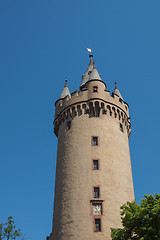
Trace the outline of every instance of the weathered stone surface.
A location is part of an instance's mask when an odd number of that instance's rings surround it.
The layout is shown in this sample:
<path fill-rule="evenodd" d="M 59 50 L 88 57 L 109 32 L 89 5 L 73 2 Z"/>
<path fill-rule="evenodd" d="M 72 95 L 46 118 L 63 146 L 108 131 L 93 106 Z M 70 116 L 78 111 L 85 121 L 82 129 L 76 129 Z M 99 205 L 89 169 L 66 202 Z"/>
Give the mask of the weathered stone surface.
<path fill-rule="evenodd" d="M 128 138 L 130 134 L 130 124 L 129 119 L 128 106 L 124 101 L 120 102 L 118 96 L 110 96 L 109 92 L 105 91 L 105 84 L 100 81 L 91 81 L 86 84 L 86 90 L 75 94 L 69 99 L 64 99 L 63 102 L 56 101 L 55 127 L 55 131 L 58 138 L 57 164 L 56 175 L 53 227 L 49 240 L 110 240 L 110 228 L 116 228 L 121 227 L 120 210 L 120 206 L 126 202 L 134 199 L 134 195 L 130 157 Z M 94 186 L 100 186 L 100 195 L 99 200 L 103 200 L 102 204 L 103 210 L 101 218 L 102 225 L 101 232 L 94 232 L 94 217 L 92 213 L 92 206 L 90 201 L 94 200 L 93 191 Z M 99 140 L 99 146 L 91 146 L 91 140 L 92 136 L 98 136 Z M 93 170 L 93 159 L 99 159 L 100 170 Z M 92 93 L 93 86 L 98 86 L 98 93 Z M 71 121 L 70 129 L 67 129 L 67 121 Z M 120 129 L 120 122 L 123 127 L 123 133 Z M 78 104 L 81 107 L 77 108 Z"/>

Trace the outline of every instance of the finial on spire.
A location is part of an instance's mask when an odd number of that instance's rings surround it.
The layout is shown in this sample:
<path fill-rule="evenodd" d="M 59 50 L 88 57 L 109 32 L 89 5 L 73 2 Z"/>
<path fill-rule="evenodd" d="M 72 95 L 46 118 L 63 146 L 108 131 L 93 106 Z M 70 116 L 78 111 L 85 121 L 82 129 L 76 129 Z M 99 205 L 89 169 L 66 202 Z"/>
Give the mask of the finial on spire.
<path fill-rule="evenodd" d="M 92 61 L 93 55 L 91 54 L 88 56 L 90 57 L 90 61 Z"/>
<path fill-rule="evenodd" d="M 67 86 L 67 79 L 65 79 L 65 86 Z"/>
<path fill-rule="evenodd" d="M 89 57 L 90 57 L 90 61 L 92 61 L 93 56 L 92 51 L 90 48 L 87 48 L 87 51 L 90 52 Z"/>
<path fill-rule="evenodd" d="M 117 89 L 117 83 L 115 79 L 115 89 Z"/>
<path fill-rule="evenodd" d="M 61 94 L 60 98 L 62 99 L 65 98 L 68 94 L 69 98 L 71 97 L 68 86 L 67 85 L 67 79 L 65 79 L 65 85 Z"/>

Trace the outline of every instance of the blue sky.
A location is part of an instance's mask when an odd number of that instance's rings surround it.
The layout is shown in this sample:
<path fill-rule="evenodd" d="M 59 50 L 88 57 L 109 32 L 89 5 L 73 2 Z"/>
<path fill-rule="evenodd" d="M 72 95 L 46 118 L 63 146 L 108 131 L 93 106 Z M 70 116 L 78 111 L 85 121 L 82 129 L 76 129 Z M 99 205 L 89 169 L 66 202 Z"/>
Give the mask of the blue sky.
<path fill-rule="evenodd" d="M 160 193 L 160 176 L 159 172 L 160 164 L 159 158 L 160 154 L 159 139 L 160 127 L 159 123 L 160 113 L 159 109 L 160 67 L 160 16 L 159 12 L 160 6 L 160 1 L 138 0 L 102 0 L 98 1 L 84 0 L 79 1 L 73 0 L 64 1 L 42 0 L 0 0 L 0 7 L 0 109 L 0 158 L 1 164 L 0 185 L 0 222 L 4 221 L 9 215 L 13 216 L 17 224 L 22 230 L 28 240 L 44 240 L 46 236 L 50 234 L 52 223 L 54 187 L 57 140 L 53 133 L 54 102 L 58 99 L 64 86 L 64 82 L 66 77 L 71 92 L 79 88 L 81 81 L 81 76 L 85 71 L 89 61 L 87 47 L 92 48 L 97 68 L 111 93 L 114 88 L 114 83 L 116 79 L 120 91 L 124 99 L 130 106 L 132 133 L 130 137 L 130 145 L 135 194 L 137 201 L 143 198 L 143 194 Z"/>

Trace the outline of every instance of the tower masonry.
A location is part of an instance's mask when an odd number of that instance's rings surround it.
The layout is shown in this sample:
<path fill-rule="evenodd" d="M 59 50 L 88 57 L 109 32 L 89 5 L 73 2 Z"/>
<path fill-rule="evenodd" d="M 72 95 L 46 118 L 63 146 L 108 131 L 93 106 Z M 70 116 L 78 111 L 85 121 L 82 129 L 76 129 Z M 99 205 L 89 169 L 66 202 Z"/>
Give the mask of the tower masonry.
<path fill-rule="evenodd" d="M 134 195 L 128 138 L 131 132 L 131 127 L 129 113 L 129 106 L 123 99 L 115 82 L 115 89 L 111 96 L 104 82 L 98 72 L 92 59 L 93 55 L 90 55 L 90 61 L 86 72 L 82 77 L 82 82 L 79 90 L 70 93 L 66 81 L 62 94 L 55 104 L 54 132 L 58 139 L 57 161 L 56 174 L 55 193 L 53 223 L 52 233 L 48 239 L 51 240 L 111 240 L 111 228 L 121 228 L 120 206 L 129 201 L 134 200 Z"/>

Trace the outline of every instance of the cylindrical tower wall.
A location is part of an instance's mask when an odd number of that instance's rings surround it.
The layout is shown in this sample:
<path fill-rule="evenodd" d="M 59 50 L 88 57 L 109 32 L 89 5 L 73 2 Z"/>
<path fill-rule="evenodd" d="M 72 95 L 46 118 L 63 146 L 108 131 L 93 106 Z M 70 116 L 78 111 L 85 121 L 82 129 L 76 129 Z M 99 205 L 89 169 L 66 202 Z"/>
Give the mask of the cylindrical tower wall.
<path fill-rule="evenodd" d="M 134 195 L 130 157 L 128 139 L 130 123 L 128 121 L 128 110 L 125 103 L 119 103 L 119 100 L 115 99 L 110 96 L 105 97 L 100 93 L 106 89 L 102 87 L 102 83 L 97 81 L 100 91 L 94 95 L 88 91 L 80 96 L 81 104 L 78 95 L 75 100 L 71 99 L 70 102 L 64 104 L 61 110 L 58 109 L 55 118 L 58 123 L 55 123 L 57 129 L 58 141 L 57 164 L 56 175 L 54 213 L 52 235 L 51 239 L 58 240 L 103 240 L 105 239 L 110 240 L 110 228 L 114 228 L 121 227 L 120 212 L 120 206 L 125 203 L 134 199 Z M 101 220 L 101 232 L 95 232 L 95 218 L 98 217 L 93 215 L 93 204 L 96 200 L 102 204 L 102 215 L 98 216 Z M 94 187 L 99 187 L 100 193 L 99 198 L 94 199 Z M 99 170 L 93 170 L 93 160 L 98 160 L 99 166 Z M 92 146 L 93 137 L 98 137 L 98 146 Z M 88 101 L 84 98 L 88 95 Z"/>

